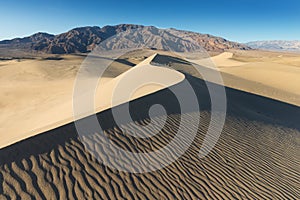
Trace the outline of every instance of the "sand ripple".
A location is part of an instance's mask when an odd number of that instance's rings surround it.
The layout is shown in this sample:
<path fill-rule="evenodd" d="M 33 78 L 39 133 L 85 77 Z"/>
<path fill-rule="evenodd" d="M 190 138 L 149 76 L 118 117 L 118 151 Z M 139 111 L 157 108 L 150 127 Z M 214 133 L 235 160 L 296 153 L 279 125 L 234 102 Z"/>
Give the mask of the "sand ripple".
<path fill-rule="evenodd" d="M 0 150 L 0 199 L 300 199 L 300 164 L 300 129 L 296 119 L 299 114 L 299 108 L 294 106 L 257 96 L 230 89 L 227 88 L 228 102 L 228 115 L 223 132 L 214 150 L 205 159 L 199 159 L 198 153 L 210 120 L 210 110 L 207 102 L 200 105 L 203 112 L 199 113 L 193 111 L 181 114 L 192 122 L 200 114 L 201 121 L 196 139 L 185 154 L 175 162 L 164 169 L 149 173 L 137 174 L 122 172 L 109 168 L 98 162 L 84 147 L 76 134 L 74 124 L 69 124 L 18 143 Z M 123 132 L 108 119 L 111 114 L 109 110 L 98 114 L 99 118 L 105 120 L 105 133 L 117 144 L 126 150 L 144 152 L 156 150 L 164 146 L 175 136 L 181 116 L 173 109 L 168 114 L 167 123 L 158 135 L 149 139 L 136 139 Z M 148 104 L 167 94 L 163 91 L 138 100 L 131 104 L 141 107 L 135 121 L 141 124 L 146 124 L 150 121 L 145 114 Z M 156 131 L 143 129 L 135 130 L 131 123 L 123 124 L 127 131 Z M 204 86 L 198 82 L 193 86 L 200 89 Z M 205 97 L 207 92 L 200 92 L 199 96 Z M 161 103 L 173 103 L 168 98 Z M 243 101 L 246 97 L 247 101 Z"/>

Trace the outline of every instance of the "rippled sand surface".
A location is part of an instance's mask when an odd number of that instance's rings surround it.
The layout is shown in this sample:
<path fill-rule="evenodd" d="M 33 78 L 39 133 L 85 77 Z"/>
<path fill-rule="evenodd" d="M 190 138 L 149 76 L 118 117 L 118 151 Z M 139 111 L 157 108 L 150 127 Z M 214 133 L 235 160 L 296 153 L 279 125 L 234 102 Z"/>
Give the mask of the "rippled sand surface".
<path fill-rule="evenodd" d="M 183 116 L 192 123 L 199 115 L 201 119 L 196 138 L 188 150 L 175 162 L 163 169 L 146 173 L 134 173 L 122 172 L 105 166 L 88 152 L 78 137 L 73 123 L 46 132 L 7 147 L 0 149 L 0 199 L 137 199 L 300 199 L 300 171 L 300 127 L 298 121 L 300 114 L 299 107 L 256 95 L 232 89 L 226 88 L 228 100 L 228 111 L 224 129 L 215 147 L 206 158 L 199 159 L 199 152 L 202 142 L 207 130 L 211 114 L 209 96 L 205 83 L 201 80 L 190 76 L 185 76 L 197 92 L 201 113 L 191 110 L 185 113 L 180 113 L 175 100 L 168 89 L 163 90 L 131 102 L 133 116 L 137 124 L 144 125 L 150 122 L 148 110 L 151 105 L 159 103 L 167 107 L 167 121 L 164 127 L 156 136 L 146 139 L 136 139 L 128 133 L 141 131 L 156 132 L 155 129 L 136 128 L 131 122 L 122 124 L 126 129 L 126 133 L 113 123 L 111 109 L 97 114 L 98 119 L 105 129 L 105 135 L 121 147 L 130 151 L 148 152 L 159 149 L 167 144 L 176 134 Z M 161 120 L 164 116 L 157 116 L 154 120 Z M 186 131 L 187 138 L 191 132 Z M 100 137 L 95 134 L 93 139 Z M 123 157 L 124 162 L 130 162 Z"/>

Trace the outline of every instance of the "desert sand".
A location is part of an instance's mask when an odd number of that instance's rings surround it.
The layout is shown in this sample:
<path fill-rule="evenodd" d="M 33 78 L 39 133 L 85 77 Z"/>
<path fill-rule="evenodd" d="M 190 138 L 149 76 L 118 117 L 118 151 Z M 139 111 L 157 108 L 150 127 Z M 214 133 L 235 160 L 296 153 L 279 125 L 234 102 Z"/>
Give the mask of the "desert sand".
<path fill-rule="evenodd" d="M 299 78 L 300 68 L 299 66 L 292 65 L 287 62 L 287 64 L 268 61 L 258 61 L 249 63 L 245 62 L 239 62 L 233 58 L 233 53 L 223 53 L 230 56 L 226 57 L 216 56 L 213 60 L 221 71 L 249 80 L 256 82 L 288 92 L 300 96 L 300 82 Z M 299 98 L 295 99 L 295 103 L 300 104 Z M 280 59 L 286 59 L 281 56 Z"/>
<path fill-rule="evenodd" d="M 10 135 L 1 134 L 0 139 L 0 148 L 1 148 L 48 130 L 55 128 L 70 122 L 74 121 L 73 112 L 72 95 L 76 74 L 78 67 L 65 68 L 63 69 L 56 66 L 55 75 L 49 75 L 42 71 L 46 69 L 51 73 L 49 64 L 43 67 L 38 66 L 43 64 L 35 61 L 25 61 L 21 64 L 15 61 L 8 61 L 2 70 L 3 74 L 5 78 L 2 83 L 3 88 L 1 88 L 4 94 L 3 102 L 8 103 L 13 103 L 16 105 L 6 105 L 10 111 L 5 112 L 5 106 L 2 113 L 3 125 L 0 133 L 9 132 Z M 184 76 L 182 73 L 162 67 L 153 67 L 150 63 L 156 55 L 156 53 L 139 64 L 114 78 L 106 74 L 100 81 L 99 86 L 95 92 L 95 112 L 81 113 L 81 118 L 88 116 L 96 112 L 100 112 L 107 109 L 174 85 L 184 80 Z M 143 78 L 143 73 L 147 73 L 147 77 L 151 80 L 160 80 L 165 85 L 149 84 L 134 91 L 130 91 L 131 86 L 134 79 Z M 19 94 L 22 98 L 22 102 L 27 104 L 20 104 L 14 99 L 4 99 L 7 93 Z M 118 98 L 113 103 L 112 100 L 115 88 L 118 84 L 122 84 L 124 88 L 118 91 Z M 86 79 L 92 79 L 95 77 L 86 76 Z M 129 92 L 134 92 L 131 96 L 127 96 Z M 64 78 L 54 77 L 55 76 L 64 76 Z M 65 65 L 72 65 L 68 61 Z M 18 121 L 18 126 L 13 125 Z M 17 83 L 13 83 L 14 77 Z M 9 117 L 8 112 L 13 115 Z M 17 75 L 14 71 L 19 71 Z M 53 80 L 54 78 L 62 80 Z M 77 60 L 72 59 L 73 62 Z"/>
<path fill-rule="evenodd" d="M 206 60 L 200 60 L 195 63 L 220 71 L 223 76 L 224 84 L 229 87 L 268 97 L 299 106 L 300 104 L 300 81 L 299 77 L 300 71 L 300 54 L 292 54 L 280 52 L 248 51 L 241 51 L 239 52 L 225 52 L 219 55 L 211 57 L 211 61 L 214 63 L 214 67 Z"/>
<path fill-rule="evenodd" d="M 191 122 L 200 114 L 201 120 L 195 141 L 182 157 L 164 169 L 149 173 L 136 174 L 118 171 L 105 166 L 97 161 L 84 147 L 78 138 L 74 124 L 64 121 L 72 111 L 71 102 L 74 78 L 83 57 L 69 56 L 62 60 L 54 61 L 40 60 L 4 61 L 0 63 L 1 85 L 1 122 L 0 177 L 0 199 L 18 198 L 27 199 L 33 198 L 78 199 L 227 199 L 299 199 L 300 171 L 300 128 L 298 119 L 300 115 L 297 81 L 293 79 L 299 75 L 296 56 L 286 56 L 278 62 L 268 58 L 258 58 L 252 55 L 243 55 L 239 52 L 234 54 L 227 53 L 213 58 L 224 79 L 228 102 L 228 110 L 225 126 L 217 145 L 209 155 L 203 159 L 199 159 L 198 153 L 209 123 L 211 113 L 209 96 L 205 82 L 198 78 L 183 73 L 189 72 L 188 66 L 174 63 L 173 68 L 181 69 L 181 73 L 155 66 L 157 72 L 170 73 L 171 78 L 167 83 L 167 87 L 179 87 L 183 78 L 189 81 L 194 88 L 199 101 L 201 113 L 192 111 L 184 113 Z M 120 131 L 113 123 L 111 109 L 96 114 L 110 138 L 126 150 L 133 151 L 153 151 L 166 145 L 176 133 L 180 120 L 177 104 L 169 90 L 157 85 L 149 88 L 143 88 L 133 96 L 132 105 L 136 122 L 146 125 L 149 121 L 148 108 L 153 104 L 160 103 L 168 108 L 167 123 L 157 136 L 147 140 L 137 139 Z M 107 74 L 104 85 L 108 88 L 112 88 L 125 73 L 140 73 L 139 69 L 150 67 L 149 61 L 145 62 L 135 68 L 118 62 Z M 156 130 L 133 129 L 131 123 L 125 124 L 126 130 L 134 132 L 141 131 L 151 132 Z M 141 60 L 128 58 L 134 66 Z M 107 101 L 101 109 L 113 107 Z M 259 68 L 261 77 L 253 72 Z M 246 66 L 246 74 L 242 73 L 242 66 Z M 53 123 L 57 126 L 65 125 L 51 130 Z M 122 100 L 115 105 L 122 106 Z M 203 66 L 203 70 L 212 70 Z M 284 88 L 279 84 L 284 82 Z M 267 74 L 269 67 L 271 72 Z M 149 94 L 141 98 L 145 94 Z"/>

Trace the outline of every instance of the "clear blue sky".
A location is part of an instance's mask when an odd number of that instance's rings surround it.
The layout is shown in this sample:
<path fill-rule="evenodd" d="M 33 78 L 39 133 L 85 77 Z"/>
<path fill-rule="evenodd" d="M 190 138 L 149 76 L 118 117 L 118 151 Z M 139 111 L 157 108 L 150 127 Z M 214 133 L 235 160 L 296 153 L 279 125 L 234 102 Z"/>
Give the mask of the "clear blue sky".
<path fill-rule="evenodd" d="M 174 28 L 194 31 L 216 35 L 235 41 L 244 42 L 256 40 L 271 40 L 276 39 L 293 40 L 295 39 L 300 40 L 300 0 L 221 0 L 197 0 L 193 1 L 189 0 L 173 1 L 161 0 L 141 1 L 118 1 L 110 0 L 105 1 L 101 0 L 95 1 L 74 0 L 70 1 L 56 0 L 51 1 L 37 0 L 3 0 L 0 4 L 0 40 L 26 36 L 38 32 L 46 32 L 55 34 L 63 32 L 75 27 L 93 25 L 98 26 L 111 25 L 123 23 L 128 23 L 148 25 L 152 25 L 163 28 Z"/>

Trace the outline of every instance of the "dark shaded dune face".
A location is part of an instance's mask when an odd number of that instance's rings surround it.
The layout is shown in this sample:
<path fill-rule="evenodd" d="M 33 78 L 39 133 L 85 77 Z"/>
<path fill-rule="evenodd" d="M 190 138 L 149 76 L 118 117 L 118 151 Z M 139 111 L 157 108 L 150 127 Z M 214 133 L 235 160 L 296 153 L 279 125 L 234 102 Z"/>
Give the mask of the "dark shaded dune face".
<path fill-rule="evenodd" d="M 300 115 L 300 108 L 270 99 L 227 88 L 228 111 L 224 129 L 214 149 L 203 159 L 199 159 L 199 151 L 209 125 L 211 113 L 209 97 L 206 85 L 203 81 L 187 75 L 187 79 L 197 92 L 201 113 L 189 110 L 184 113 L 179 113 L 178 103 L 171 92 L 167 89 L 131 102 L 130 106 L 131 114 L 135 122 L 123 122 L 123 126 L 130 132 L 143 131 L 157 131 L 144 129 L 137 130 L 132 127 L 132 123 L 144 125 L 150 122 L 148 110 L 151 105 L 159 103 L 166 106 L 168 115 L 166 124 L 159 134 L 147 139 L 137 139 L 122 131 L 115 124 L 112 118 L 111 110 L 101 111 L 97 116 L 107 136 L 119 146 L 129 151 L 136 152 L 145 152 L 157 150 L 166 145 L 175 135 L 182 116 L 192 122 L 200 115 L 201 120 L 196 138 L 188 150 L 175 162 L 160 170 L 147 173 L 131 173 L 119 171 L 108 167 L 99 162 L 87 151 L 77 135 L 74 122 L 20 142 L 0 150 L 0 199 L 28 199 L 32 198 L 41 199 L 299 199 L 300 171 L 300 127 L 297 122 Z M 160 120 L 161 116 L 156 116 L 154 120 Z M 179 84 L 172 87 L 180 87 Z"/>

